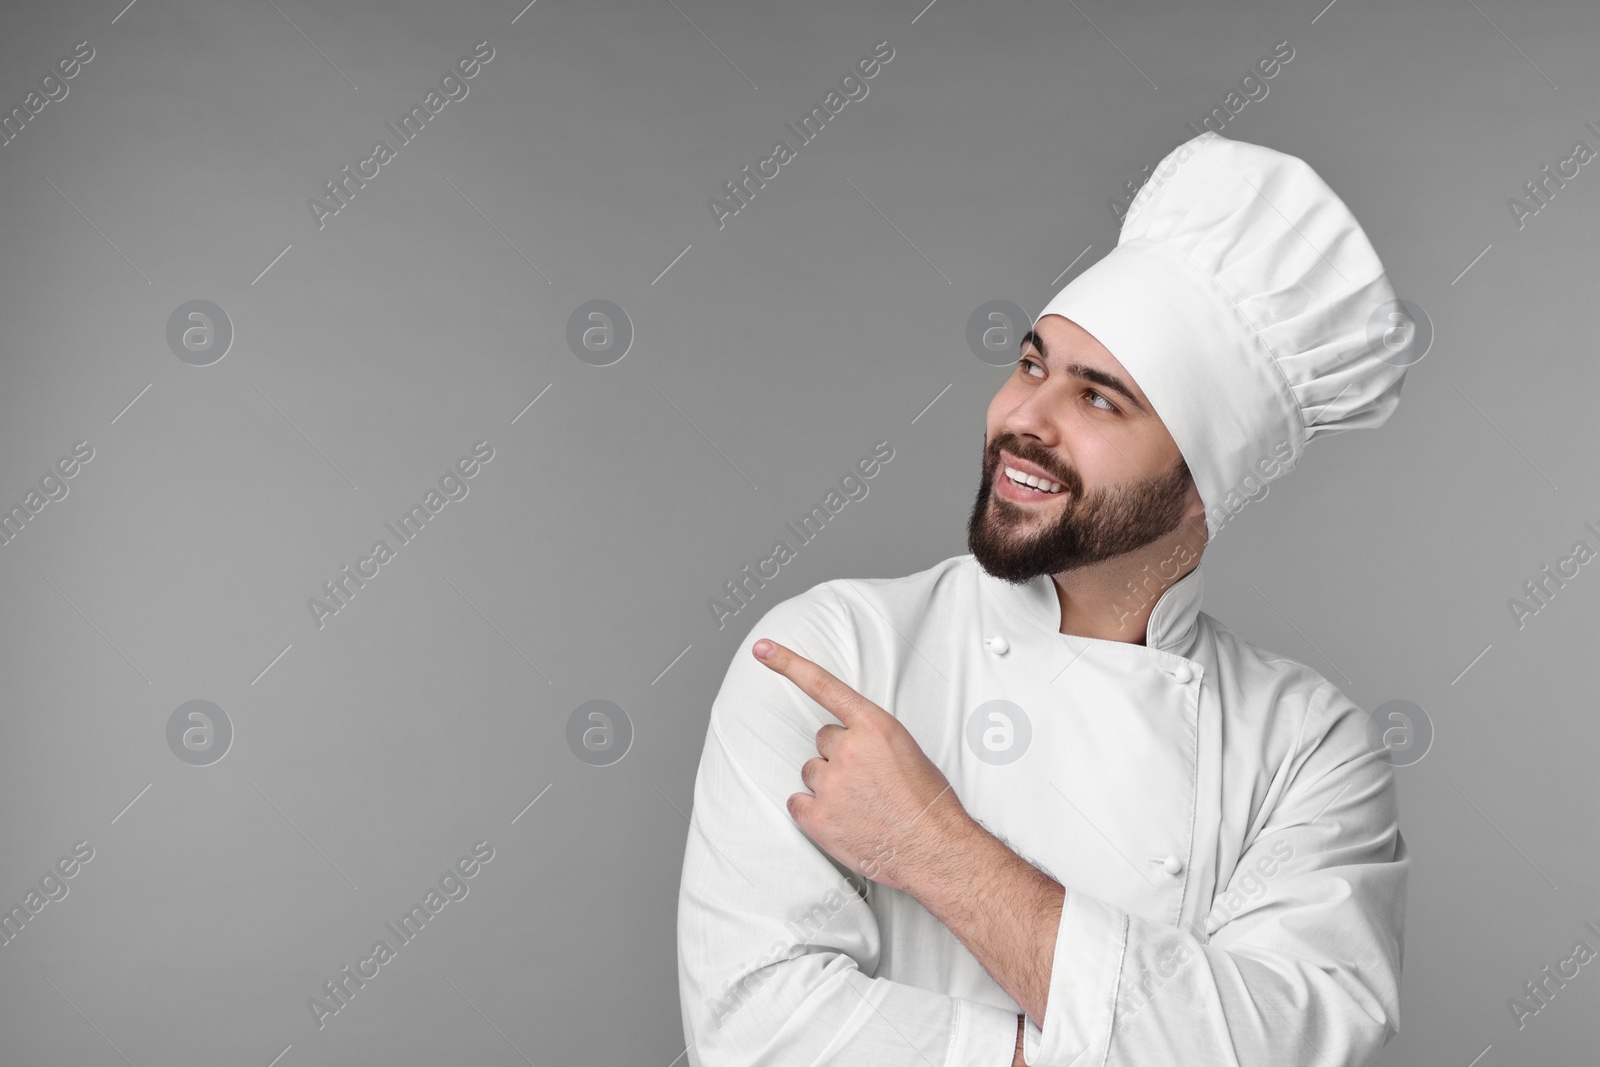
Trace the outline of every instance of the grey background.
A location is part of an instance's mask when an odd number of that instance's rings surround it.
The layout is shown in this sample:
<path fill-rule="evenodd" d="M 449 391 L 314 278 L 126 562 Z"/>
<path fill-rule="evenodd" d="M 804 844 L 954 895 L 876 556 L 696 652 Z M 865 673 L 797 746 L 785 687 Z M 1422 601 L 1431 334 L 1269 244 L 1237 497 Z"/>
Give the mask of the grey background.
<path fill-rule="evenodd" d="M 1438 335 L 1389 426 L 1324 443 L 1209 546 L 1207 610 L 1255 641 L 1316 666 L 1366 709 L 1402 697 L 1426 709 L 1437 737 L 1425 759 L 1398 771 L 1413 868 L 1405 949 L 1402 1029 L 1382 1064 L 1568 1064 L 1597 1044 L 1598 962 L 1518 1031 L 1505 1002 L 1600 922 L 1594 681 L 1600 566 L 1588 566 L 1519 631 L 1506 602 L 1600 521 L 1593 324 L 1599 174 L 1591 164 L 1519 231 L 1506 201 L 1600 122 L 1600 9 L 1573 2 L 1075 4 L 771 3 L 214 3 L 110 0 L 0 10 L 0 105 L 10 109 L 81 39 L 96 55 L 0 154 L 0 501 L 9 508 L 80 438 L 96 455 L 0 554 L 5 666 L 0 748 L 0 901 L 8 908 L 78 839 L 96 854 L 0 955 L 0 1059 L 8 1064 L 673 1063 L 683 1050 L 674 961 L 676 891 L 705 719 L 733 649 L 762 610 L 825 579 L 901 576 L 963 551 L 987 403 L 1005 375 L 966 348 L 966 317 L 984 300 L 1009 299 L 1031 312 L 1117 240 L 1109 199 L 1183 138 L 1282 39 L 1296 55 L 1222 133 L 1305 157 L 1358 214 L 1401 293 L 1428 311 Z M 496 850 L 469 887 L 319 1032 L 306 1004 L 479 839 Z M 705 604 L 883 438 L 896 456 L 744 612 L 718 631 Z M 305 605 L 479 439 L 496 454 L 455 501 L 319 631 Z M 319 231 L 305 203 L 483 39 L 496 50 L 469 88 Z M 706 204 L 881 41 L 896 51 L 868 87 L 720 232 Z M 620 363 L 588 366 L 565 345 L 567 316 L 597 297 L 625 308 L 637 337 Z M 220 363 L 188 366 L 166 346 L 167 317 L 192 298 L 221 305 L 236 333 Z M 625 708 L 635 735 L 620 763 L 588 766 L 566 744 L 568 716 L 592 698 Z M 168 716 L 194 698 L 223 707 L 235 732 L 225 759 L 192 767 L 167 748 Z"/>

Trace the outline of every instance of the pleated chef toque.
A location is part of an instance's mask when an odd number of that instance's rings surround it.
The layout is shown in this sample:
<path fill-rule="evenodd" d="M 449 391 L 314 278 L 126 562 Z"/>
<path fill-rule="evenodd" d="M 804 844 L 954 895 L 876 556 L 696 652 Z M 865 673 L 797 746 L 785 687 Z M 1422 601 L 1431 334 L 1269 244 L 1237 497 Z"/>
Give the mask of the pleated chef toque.
<path fill-rule="evenodd" d="M 1117 246 L 1065 286 L 1039 313 L 1065 316 L 1093 335 L 1133 376 L 1174 438 L 1197 484 L 1211 536 L 1271 479 L 1296 463 L 1307 443 L 1321 435 L 1383 424 L 1397 405 L 1409 358 L 1384 339 L 1398 303 L 1383 266 L 1354 215 L 1312 169 L 1297 157 L 1207 131 L 1174 148 L 1157 166 L 1125 215 Z"/>

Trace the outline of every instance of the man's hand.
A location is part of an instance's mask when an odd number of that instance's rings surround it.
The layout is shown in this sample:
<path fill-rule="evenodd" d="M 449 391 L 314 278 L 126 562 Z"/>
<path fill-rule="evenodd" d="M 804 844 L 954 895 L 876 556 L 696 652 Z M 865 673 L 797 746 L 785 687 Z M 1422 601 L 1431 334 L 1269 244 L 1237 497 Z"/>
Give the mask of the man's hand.
<path fill-rule="evenodd" d="M 805 833 L 834 858 L 881 884 L 905 891 L 919 866 L 925 866 L 954 828 L 970 820 L 946 778 L 899 720 L 815 663 L 768 639 L 761 639 L 751 649 L 762 663 L 786 677 L 841 721 L 821 726 L 816 737 L 818 756 L 801 765 L 801 780 L 810 792 L 793 793 L 787 800 L 788 811 Z"/>
<path fill-rule="evenodd" d="M 1025 1013 L 1043 1027 L 1054 951 L 1064 900 L 1064 887 L 1020 857 L 967 813 L 939 768 L 931 762 L 899 720 L 813 662 L 766 638 L 755 642 L 752 651 L 761 662 L 792 681 L 843 723 L 823 725 L 816 738 L 820 756 L 803 763 L 800 777 L 810 792 L 790 795 L 787 809 L 806 834 L 834 858 L 881 884 L 907 892 L 955 935 Z M 1013 1064 L 1023 1064 L 1021 1016 Z"/>

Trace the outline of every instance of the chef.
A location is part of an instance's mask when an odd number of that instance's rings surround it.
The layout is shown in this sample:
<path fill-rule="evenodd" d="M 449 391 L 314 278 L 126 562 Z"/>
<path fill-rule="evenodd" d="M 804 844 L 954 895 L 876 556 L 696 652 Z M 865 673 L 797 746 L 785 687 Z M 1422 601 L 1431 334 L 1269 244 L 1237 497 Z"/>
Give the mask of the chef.
<path fill-rule="evenodd" d="M 1407 358 L 1388 335 L 1398 303 L 1381 263 L 1351 211 L 1300 158 L 1207 133 L 1175 148 L 1155 170 L 1150 195 L 1125 218 L 1118 245 L 1046 304 L 988 409 L 981 482 L 969 522 L 968 552 L 900 579 L 831 579 L 769 609 L 740 645 L 709 714 L 682 874 L 677 937 L 682 1018 L 692 1067 L 860 1065 L 864 1067 L 1176 1067 L 1355 1067 L 1369 1062 L 1397 1031 L 1408 850 L 1399 830 L 1394 769 L 1368 731 L 1368 715 L 1315 670 L 1246 641 L 1200 610 L 1205 544 L 1321 436 L 1383 423 L 1397 404 Z"/>

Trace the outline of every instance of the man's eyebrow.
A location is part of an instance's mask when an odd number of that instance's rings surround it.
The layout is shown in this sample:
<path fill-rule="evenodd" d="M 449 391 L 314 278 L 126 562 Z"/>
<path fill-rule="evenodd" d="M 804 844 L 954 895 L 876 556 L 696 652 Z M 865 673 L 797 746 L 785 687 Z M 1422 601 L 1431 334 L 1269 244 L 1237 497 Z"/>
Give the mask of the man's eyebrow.
<path fill-rule="evenodd" d="M 1149 415 L 1148 409 L 1141 403 L 1122 379 L 1114 375 L 1082 363 L 1068 363 L 1063 369 L 1066 373 L 1089 381 L 1118 393 L 1139 411 Z M 1048 362 L 1049 354 L 1048 349 L 1036 331 L 1031 330 L 1022 338 L 1021 347 L 1032 345 Z"/>

